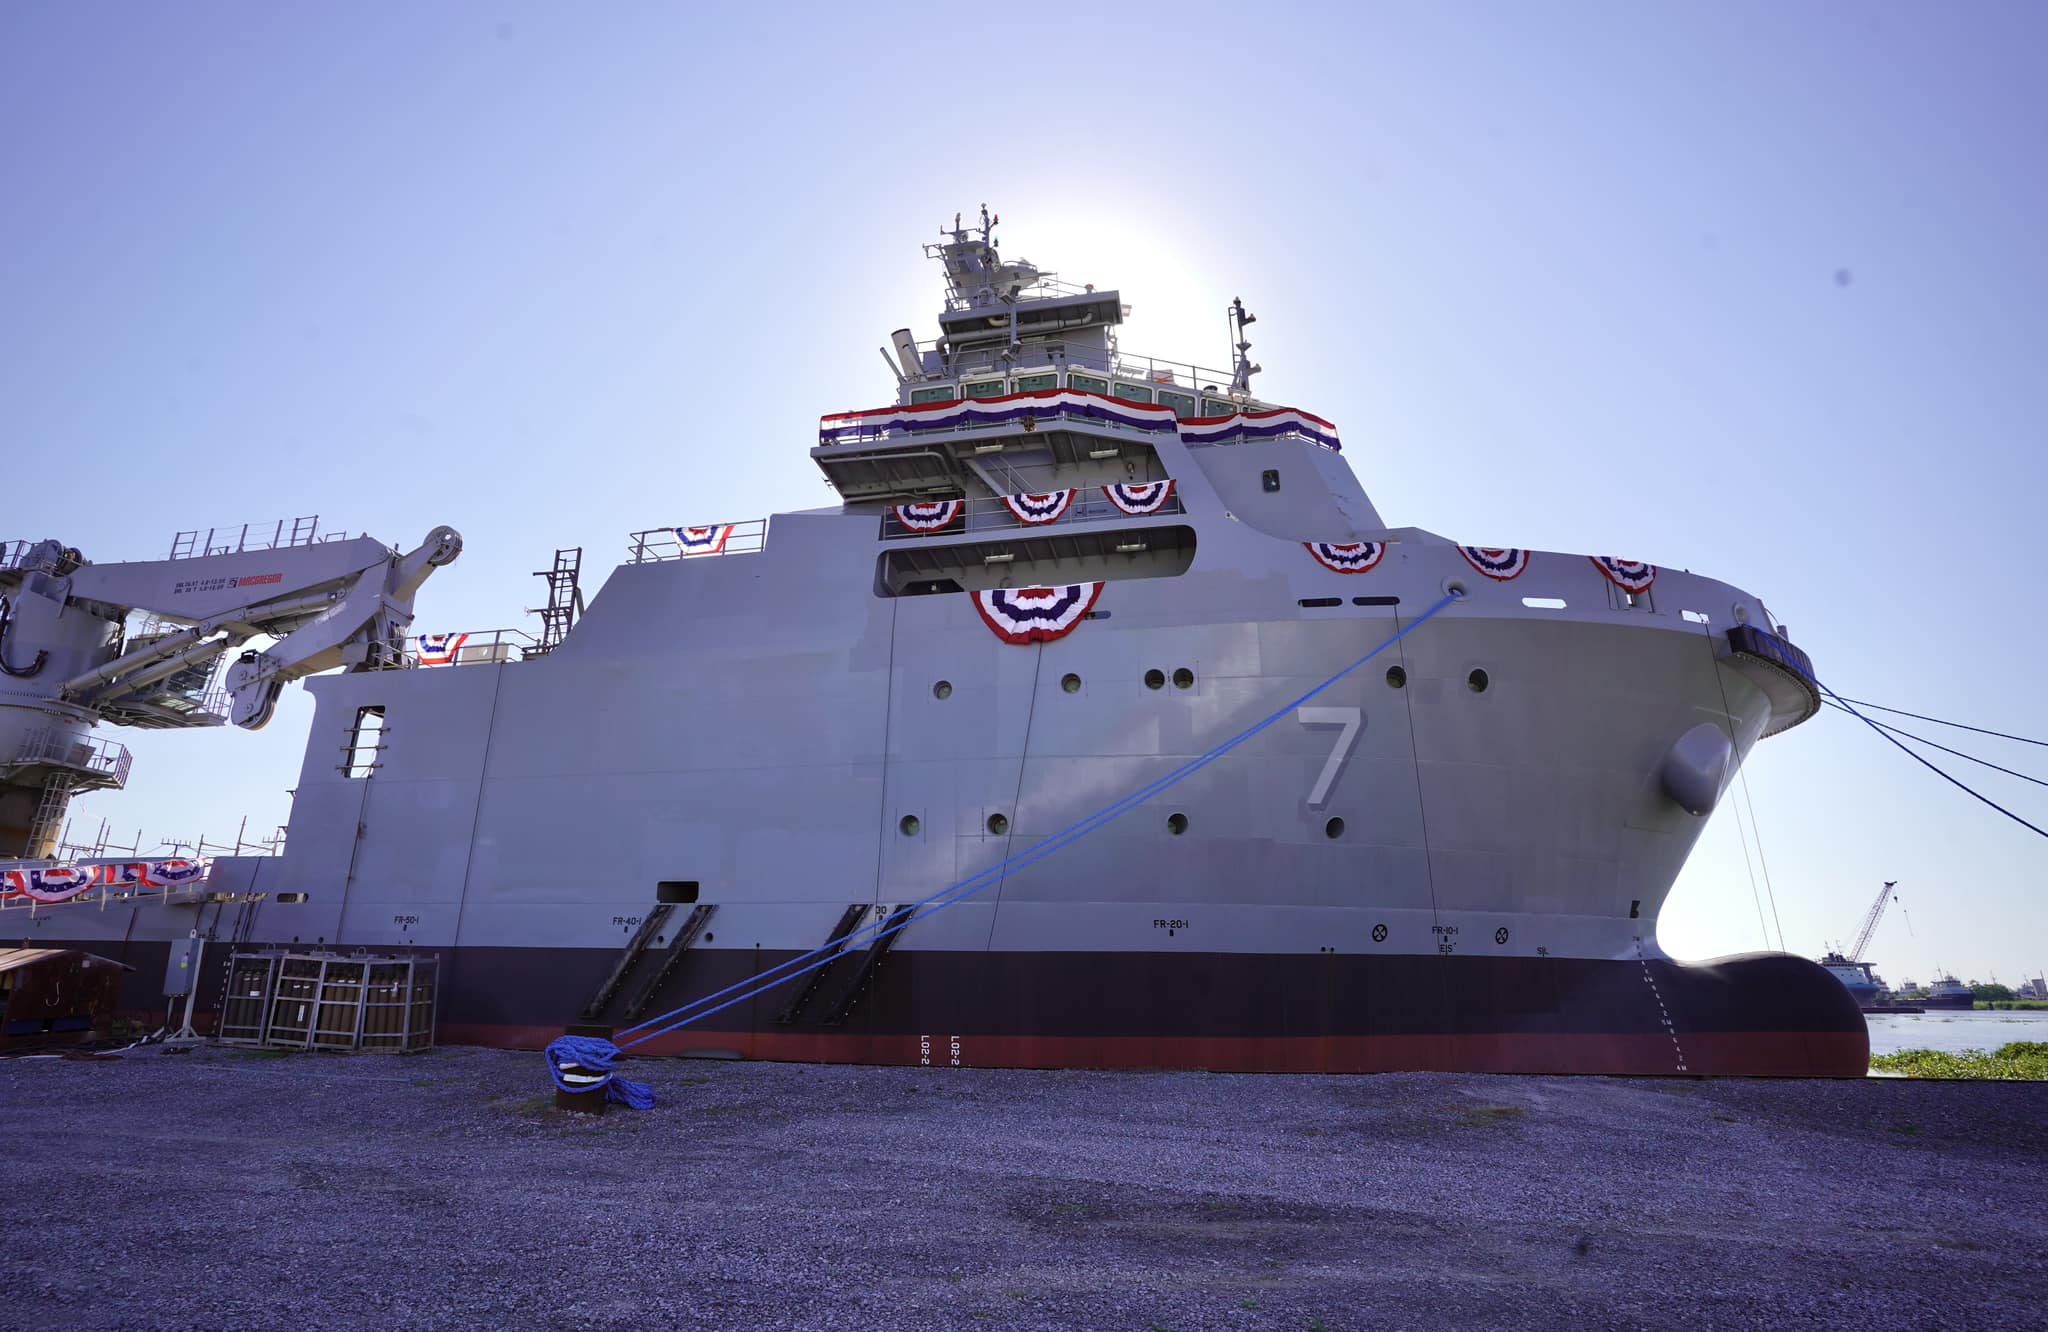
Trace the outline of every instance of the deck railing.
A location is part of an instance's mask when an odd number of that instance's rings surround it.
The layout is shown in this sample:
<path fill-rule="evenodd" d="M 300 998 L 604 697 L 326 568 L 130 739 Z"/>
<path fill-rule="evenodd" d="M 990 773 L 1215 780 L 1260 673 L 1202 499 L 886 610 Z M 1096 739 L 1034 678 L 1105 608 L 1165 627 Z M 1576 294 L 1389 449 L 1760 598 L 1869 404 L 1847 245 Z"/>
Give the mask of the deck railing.
<path fill-rule="evenodd" d="M 1053 535 L 1070 524 L 1100 520 L 1132 521 L 1135 517 L 1156 517 L 1186 513 L 1178 494 L 1171 495 L 1160 509 L 1149 515 L 1131 515 L 1116 506 L 1097 486 L 1082 487 L 1067 510 L 1052 523 L 1028 524 L 1019 519 L 1000 497 L 979 497 L 963 501 L 963 514 L 953 524 L 938 532 L 921 532 L 903 526 L 892 507 L 883 511 L 881 522 L 881 539 L 935 538 L 966 533 L 1025 530 Z"/>
<path fill-rule="evenodd" d="M 174 560 L 240 552 L 276 549 L 347 540 L 348 534 L 341 531 L 324 532 L 319 529 L 319 515 L 228 525 L 179 532 L 174 537 L 169 557 Z"/>
<path fill-rule="evenodd" d="M 40 732 L 8 762 L 15 765 L 43 765 L 68 769 L 92 786 L 124 788 L 132 767 L 132 756 L 124 745 L 94 736 L 83 736 L 58 728 L 46 728 Z"/>
<path fill-rule="evenodd" d="M 765 547 L 769 519 L 760 519 L 680 527 L 661 527 L 630 533 L 630 564 L 759 552 Z"/>
<path fill-rule="evenodd" d="M 1013 356 L 1008 346 L 998 345 L 954 351 L 949 356 L 946 342 L 939 340 L 915 343 L 921 362 L 924 352 L 937 352 L 945 371 L 930 383 L 987 373 L 1016 377 L 1073 370 L 1150 388 L 1201 394 L 1220 400 L 1229 397 L 1233 373 L 1191 363 L 1057 341 L 1021 344 Z"/>

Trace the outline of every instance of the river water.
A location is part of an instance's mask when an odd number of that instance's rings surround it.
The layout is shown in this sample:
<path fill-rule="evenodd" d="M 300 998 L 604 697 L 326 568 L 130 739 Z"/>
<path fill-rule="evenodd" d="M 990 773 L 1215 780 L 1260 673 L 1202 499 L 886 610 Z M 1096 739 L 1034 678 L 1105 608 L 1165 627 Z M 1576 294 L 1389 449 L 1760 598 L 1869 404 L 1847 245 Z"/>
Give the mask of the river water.
<path fill-rule="evenodd" d="M 1989 1052 L 2014 1041 L 2048 1041 L 2048 1010 L 1960 1010 L 1952 1011 L 1930 1011 L 1920 1014 L 1866 1014 L 1872 1055 L 1889 1054 L 1911 1049 L 1927 1049 L 1948 1052 L 1977 1049 Z"/>

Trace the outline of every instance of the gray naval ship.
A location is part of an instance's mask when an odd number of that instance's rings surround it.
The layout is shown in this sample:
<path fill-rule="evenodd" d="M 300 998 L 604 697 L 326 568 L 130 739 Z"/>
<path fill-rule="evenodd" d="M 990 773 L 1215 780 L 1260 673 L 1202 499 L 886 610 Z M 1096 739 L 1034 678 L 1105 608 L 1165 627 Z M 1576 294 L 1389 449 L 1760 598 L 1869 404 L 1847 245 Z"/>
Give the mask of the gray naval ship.
<path fill-rule="evenodd" d="M 1246 310 L 1231 306 L 1232 368 L 1218 372 L 1121 351 L 1122 299 L 1001 255 L 987 210 L 926 247 L 946 274 L 936 340 L 893 334 L 894 404 L 824 417 L 812 456 L 842 501 L 831 508 L 645 530 L 585 609 L 573 551 L 558 556 L 540 634 L 413 632 L 413 599 L 461 541 L 441 528 L 410 552 L 297 524 L 182 534 L 167 561 L 94 563 L 60 540 L 14 542 L 0 561 L 0 938 L 101 953 L 133 966 L 126 1003 L 151 1011 L 174 943 L 212 939 L 197 1008 L 218 1005 L 222 949 L 286 948 L 438 957 L 440 1039 L 538 1048 L 573 1022 L 636 1023 L 737 985 L 743 1001 L 700 1010 L 641 1049 L 782 1059 L 979 1065 L 1862 1076 L 1867 1030 L 1848 991 L 1811 960 L 1767 953 L 1681 964 L 1657 947 L 1658 910 L 1710 814 L 1752 746 L 1817 711 L 1810 664 L 1753 594 L 1631 559 L 1467 545 L 1381 519 L 1324 418 L 1255 397 Z M 318 702 L 281 854 L 141 861 L 59 846 L 67 800 L 126 782 L 127 752 L 95 727 L 261 726 L 282 688 L 301 677 Z M 1190 765 L 1179 779 L 1040 859 L 1022 852 Z M 976 890 L 883 936 L 875 922 L 971 878 Z M 823 946 L 823 967 L 749 995 L 744 982 Z"/>

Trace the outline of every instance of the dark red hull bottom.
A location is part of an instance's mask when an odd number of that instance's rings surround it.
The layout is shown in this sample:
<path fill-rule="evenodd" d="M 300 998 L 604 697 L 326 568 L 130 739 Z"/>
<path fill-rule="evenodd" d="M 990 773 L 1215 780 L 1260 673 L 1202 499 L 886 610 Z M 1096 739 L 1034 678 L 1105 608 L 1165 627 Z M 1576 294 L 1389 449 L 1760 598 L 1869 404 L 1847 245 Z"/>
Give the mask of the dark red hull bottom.
<path fill-rule="evenodd" d="M 1168 1068 L 1258 1072 L 1462 1071 L 1503 1073 L 1862 1077 L 1868 1073 L 1868 1028 L 1847 989 L 1813 962 L 1783 954 L 1751 954 L 1700 963 L 1470 956 L 1129 953 L 938 953 L 907 950 L 890 954 L 834 1022 L 832 975 L 791 1023 L 778 1020 L 801 980 L 632 1047 L 649 1055 L 705 1053 L 790 1061 L 990 1067 Z M 441 951 L 440 1041 L 539 1049 L 580 1016 L 617 958 L 604 950 L 462 948 Z M 641 1019 L 758 976 L 791 955 L 717 948 L 689 955 Z M 136 943 L 120 959 L 137 968 L 126 1000 L 133 1009 L 153 1008 L 167 946 Z M 199 1010 L 215 1012 L 225 959 L 209 956 Z M 620 997 L 598 1017 L 631 1038 Z M 67 944 L 117 956 L 122 946 Z M 636 972 L 617 992 L 631 996 L 641 981 Z"/>

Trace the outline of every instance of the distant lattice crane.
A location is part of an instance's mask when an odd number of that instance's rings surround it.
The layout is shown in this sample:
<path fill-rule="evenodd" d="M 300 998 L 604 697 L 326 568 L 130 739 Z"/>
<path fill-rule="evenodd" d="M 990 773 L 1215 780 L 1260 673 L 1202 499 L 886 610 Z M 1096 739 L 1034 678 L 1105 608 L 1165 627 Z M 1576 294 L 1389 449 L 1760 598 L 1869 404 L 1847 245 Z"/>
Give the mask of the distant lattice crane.
<path fill-rule="evenodd" d="M 1851 961 L 1862 961 L 1865 949 L 1869 943 L 1887 906 L 1895 897 L 1893 891 L 1897 881 L 1887 881 L 1882 886 L 1879 893 L 1868 910 L 1848 956 Z"/>

